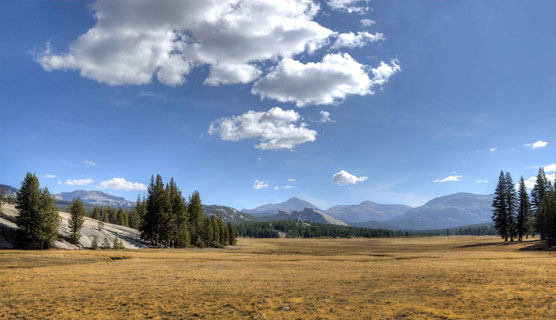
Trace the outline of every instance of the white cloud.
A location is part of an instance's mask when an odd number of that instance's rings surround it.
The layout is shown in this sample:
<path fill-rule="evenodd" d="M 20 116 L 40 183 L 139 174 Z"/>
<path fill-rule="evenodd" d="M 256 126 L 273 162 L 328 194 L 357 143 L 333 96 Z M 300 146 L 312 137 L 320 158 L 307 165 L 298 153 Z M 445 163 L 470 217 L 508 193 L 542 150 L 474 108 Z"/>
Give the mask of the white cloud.
<path fill-rule="evenodd" d="M 275 185 L 274 190 L 291 189 L 295 187 L 289 185 L 286 185 L 282 186 L 276 186 Z"/>
<path fill-rule="evenodd" d="M 360 22 L 363 28 L 364 27 L 368 27 L 372 25 L 376 24 L 376 22 L 370 19 L 361 19 Z"/>
<path fill-rule="evenodd" d="M 259 190 L 264 188 L 268 188 L 268 181 L 265 181 L 255 180 L 252 188 L 255 190 Z"/>
<path fill-rule="evenodd" d="M 356 184 L 356 183 L 365 181 L 369 178 L 365 176 L 357 177 L 344 170 L 340 170 L 339 172 L 335 173 L 332 177 L 332 181 L 333 183 L 341 186 L 345 185 Z"/>
<path fill-rule="evenodd" d="M 484 178 L 486 179 L 481 179 L 475 180 L 475 182 L 480 183 L 487 183 L 489 182 L 488 178 Z"/>
<path fill-rule="evenodd" d="M 246 83 L 254 80 L 260 73 L 257 63 L 291 57 L 306 52 L 311 52 L 327 44 L 333 31 L 313 21 L 321 7 L 317 2 L 306 0 L 257 1 L 218 0 L 188 1 L 122 1 L 98 0 L 91 5 L 94 12 L 95 25 L 72 42 L 66 52 L 56 53 L 48 42 L 45 51 L 35 55 L 35 60 L 46 70 L 76 70 L 83 77 L 111 85 L 149 84 L 155 76 L 160 83 L 171 86 L 181 85 L 186 81 L 185 77 L 195 68 L 208 64 L 210 72 L 205 84 L 212 85 Z"/>
<path fill-rule="evenodd" d="M 44 177 L 42 178 L 54 178 L 57 176 L 50 174 L 46 174 L 42 176 Z"/>
<path fill-rule="evenodd" d="M 377 33 L 373 34 L 365 31 L 363 32 L 359 32 L 356 34 L 352 32 L 344 33 L 339 34 L 336 40 L 332 46 L 331 45 L 331 49 L 336 49 L 345 47 L 348 48 L 355 48 L 362 47 L 370 43 L 380 41 L 386 39 L 382 33 Z"/>
<path fill-rule="evenodd" d="M 137 182 L 132 182 L 128 181 L 123 178 L 118 178 L 116 177 L 111 179 L 100 182 L 95 188 L 102 189 L 107 189 L 132 191 L 147 191 L 147 186 L 141 183 Z"/>
<path fill-rule="evenodd" d="M 297 180 L 294 178 L 288 178 L 288 181 L 290 182 L 294 182 Z"/>
<path fill-rule="evenodd" d="M 499 148 L 497 147 L 493 147 L 489 149 L 490 152 L 494 152 Z"/>
<path fill-rule="evenodd" d="M 536 184 L 537 180 L 537 176 L 535 175 L 536 176 L 532 176 L 525 180 L 525 184 L 527 189 L 533 189 L 533 188 Z M 548 174 L 550 175 L 546 175 L 547 180 L 548 180 L 553 184 L 554 184 L 555 178 L 555 174 Z M 516 185 L 519 186 L 519 184 Z"/>
<path fill-rule="evenodd" d="M 531 144 L 531 143 L 524 144 L 524 146 L 533 149 L 542 148 L 546 147 L 548 143 L 545 141 L 540 140 Z"/>
<path fill-rule="evenodd" d="M 75 185 L 76 186 L 86 185 L 90 184 L 94 182 L 94 180 L 90 179 L 75 179 L 71 180 L 69 179 L 64 182 L 60 181 L 57 182 L 57 184 Z"/>
<path fill-rule="evenodd" d="M 442 179 L 436 179 L 432 182 L 437 183 L 452 182 L 456 182 L 461 180 L 464 177 L 461 175 L 451 175 Z"/>
<path fill-rule="evenodd" d="M 330 112 L 322 111 L 320 111 L 321 117 L 319 121 L 318 119 L 318 122 L 323 123 L 335 122 L 330 118 Z"/>
<path fill-rule="evenodd" d="M 366 2 L 368 1 L 356 0 L 328 0 L 327 3 L 328 5 L 332 10 L 348 12 L 349 13 L 356 13 L 361 14 L 368 11 L 370 9 L 366 6 L 364 6 L 358 5 L 362 2 Z"/>
<path fill-rule="evenodd" d="M 80 162 L 88 167 L 95 167 L 96 165 L 96 163 L 94 161 L 90 160 L 83 160 Z"/>
<path fill-rule="evenodd" d="M 239 116 L 234 116 L 230 118 L 223 118 L 216 121 L 211 124 L 208 131 L 210 135 L 218 135 L 222 140 L 235 141 L 252 138 L 259 138 L 260 142 L 256 147 L 264 150 L 275 149 L 291 149 L 300 144 L 307 142 L 315 141 L 317 132 L 307 128 L 304 122 L 298 123 L 301 119 L 301 115 L 293 110 L 283 110 L 277 106 L 265 112 L 261 112 L 249 111 Z"/>
<path fill-rule="evenodd" d="M 389 64 L 381 62 L 379 66 L 370 70 L 372 78 L 365 71 L 366 67 L 356 61 L 347 53 L 327 54 L 321 62 L 310 62 L 305 64 L 293 59 L 284 59 L 267 74 L 254 83 L 251 93 L 259 95 L 263 98 L 271 98 L 283 102 L 294 102 L 299 108 L 308 104 L 331 104 L 344 99 L 349 95 L 365 95 L 374 94 L 373 87 L 384 85 L 392 75 L 401 70 L 396 59 Z"/>
<path fill-rule="evenodd" d="M 544 166 L 544 171 L 547 172 L 556 172 L 556 163 L 552 163 L 554 164 L 551 164 Z"/>

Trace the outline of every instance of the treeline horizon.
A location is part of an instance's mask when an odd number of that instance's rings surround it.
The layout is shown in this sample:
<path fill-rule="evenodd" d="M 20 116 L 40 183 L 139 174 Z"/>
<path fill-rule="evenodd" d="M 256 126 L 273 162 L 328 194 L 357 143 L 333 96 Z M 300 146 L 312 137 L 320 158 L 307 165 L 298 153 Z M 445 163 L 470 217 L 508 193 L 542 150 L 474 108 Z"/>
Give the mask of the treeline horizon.
<path fill-rule="evenodd" d="M 514 241 L 515 237 L 519 241 L 530 236 L 540 235 L 541 240 L 546 242 L 550 246 L 556 245 L 556 179 L 554 186 L 547 178 L 543 168 L 539 168 L 535 184 L 529 196 L 523 175 L 521 177 L 518 185 L 518 191 L 515 187 L 510 172 L 501 171 L 499 177 L 492 204 L 493 210 L 492 218 L 497 232 L 505 241 Z"/>

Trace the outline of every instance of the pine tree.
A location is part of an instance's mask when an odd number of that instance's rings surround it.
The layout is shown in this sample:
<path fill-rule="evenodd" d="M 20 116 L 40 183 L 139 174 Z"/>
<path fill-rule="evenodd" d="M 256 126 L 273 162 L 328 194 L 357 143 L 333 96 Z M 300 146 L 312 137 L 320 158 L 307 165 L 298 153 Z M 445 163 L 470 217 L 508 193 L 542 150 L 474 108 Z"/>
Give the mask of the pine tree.
<path fill-rule="evenodd" d="M 495 190 L 493 202 L 492 206 L 493 208 L 493 212 L 492 219 L 495 225 L 495 228 L 499 235 L 506 241 L 508 240 L 508 230 L 506 212 L 507 214 L 506 195 L 506 183 L 505 176 L 503 171 L 501 171 L 496 189 Z"/>
<path fill-rule="evenodd" d="M 103 226 L 104 228 L 104 223 L 102 219 L 99 219 L 98 222 L 98 229 L 99 231 L 102 230 Z"/>
<path fill-rule="evenodd" d="M 74 198 L 72 204 L 69 209 L 70 216 L 69 225 L 70 230 L 71 234 L 71 242 L 76 245 L 79 243 L 80 236 L 80 232 L 83 226 L 84 222 L 85 209 L 84 209 L 82 201 L 78 198 Z"/>
<path fill-rule="evenodd" d="M 91 247 L 92 250 L 98 250 L 98 244 L 97 237 L 95 236 L 92 242 Z"/>
<path fill-rule="evenodd" d="M 166 239 L 167 233 L 165 228 L 167 225 L 166 221 L 168 208 L 168 199 L 161 176 L 157 175 L 155 183 L 154 177 L 151 177 L 151 182 L 148 191 L 148 197 L 146 203 L 146 211 L 141 228 L 142 238 L 149 241 L 157 246 Z"/>
<path fill-rule="evenodd" d="M 529 200 L 529 196 L 528 194 L 523 176 L 522 176 L 520 180 L 519 187 L 519 206 L 517 218 L 517 226 L 516 224 L 517 230 L 518 240 L 522 242 L 524 234 L 526 237 L 530 232 L 530 225 L 531 205 Z"/>
<path fill-rule="evenodd" d="M 231 245 L 235 245 L 237 241 L 236 236 L 236 231 L 233 227 L 231 223 L 227 223 L 227 225 L 229 236 L 229 240 L 228 244 Z"/>
<path fill-rule="evenodd" d="M 514 238 L 516 235 L 516 218 L 518 206 L 518 200 L 517 195 L 513 181 L 509 172 L 506 172 L 505 179 L 506 204 L 507 208 L 506 215 L 507 223 L 506 221 L 507 227 L 507 231 L 511 241 L 513 242 Z"/>
<path fill-rule="evenodd" d="M 100 212 L 98 207 L 95 207 L 92 212 L 91 217 L 91 218 L 96 220 L 100 220 Z"/>
<path fill-rule="evenodd" d="M 117 224 L 122 225 L 120 226 L 125 226 L 125 218 L 124 216 L 125 214 L 122 208 L 118 208 L 117 215 Z"/>
<path fill-rule="evenodd" d="M 111 248 L 110 243 L 107 237 L 104 237 L 102 247 L 102 249 L 109 249 Z"/>
<path fill-rule="evenodd" d="M 201 223 L 205 217 L 202 206 L 200 196 L 198 191 L 195 191 L 191 196 L 189 201 L 188 210 L 189 224 L 191 228 L 191 242 L 197 245 L 199 243 L 199 239 L 202 232 L 201 229 Z"/>
<path fill-rule="evenodd" d="M 60 220 L 55 204 L 54 197 L 49 193 L 48 188 L 40 189 L 39 182 L 35 174 L 27 173 L 27 174 L 17 194 L 17 202 L 16 207 L 19 211 L 19 215 L 16 219 L 16 223 L 18 227 L 17 234 L 18 243 L 23 247 L 28 248 L 38 248 L 42 249 L 51 247 L 58 236 L 58 228 Z"/>
<path fill-rule="evenodd" d="M 531 192 L 532 200 L 532 210 L 534 215 L 535 225 L 535 231 L 540 234 L 541 240 L 545 240 L 546 232 L 544 229 L 544 217 L 542 217 L 542 212 L 541 207 L 542 201 L 547 191 L 547 179 L 543 168 L 539 168 L 536 183 L 533 188 Z"/>

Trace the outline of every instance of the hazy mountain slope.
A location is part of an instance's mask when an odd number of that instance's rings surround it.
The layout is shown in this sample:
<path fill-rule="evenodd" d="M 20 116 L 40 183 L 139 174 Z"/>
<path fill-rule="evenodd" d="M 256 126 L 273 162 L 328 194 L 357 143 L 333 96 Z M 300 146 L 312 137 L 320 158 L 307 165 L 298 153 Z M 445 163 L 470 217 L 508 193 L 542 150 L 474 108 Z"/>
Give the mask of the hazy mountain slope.
<path fill-rule="evenodd" d="M 272 215 L 258 217 L 258 220 L 267 221 L 289 220 L 298 221 L 307 221 L 313 223 L 320 223 L 347 226 L 347 223 L 333 217 L 318 209 L 313 209 L 307 208 L 301 211 L 295 211 L 289 212 L 281 211 L 276 214 Z"/>
<path fill-rule="evenodd" d="M 492 213 L 492 201 L 493 195 L 482 195 L 467 193 L 458 193 L 432 199 L 424 205 L 407 211 L 404 215 L 396 219 L 382 222 L 387 225 L 402 229 L 428 230 L 435 229 L 442 229 L 455 227 L 490 222 Z"/>
<path fill-rule="evenodd" d="M 315 209 L 319 210 L 317 207 L 306 201 L 295 197 L 293 197 L 284 202 L 279 203 L 275 204 L 268 204 L 257 207 L 253 209 L 243 209 L 242 211 L 249 214 L 256 216 L 275 214 L 281 211 L 289 212 L 294 211 L 301 211 L 306 208 Z"/>
<path fill-rule="evenodd" d="M 56 200 L 71 201 L 75 198 L 79 197 L 83 202 L 84 204 L 88 204 L 101 206 L 122 207 L 130 208 L 131 207 L 135 207 L 135 202 L 129 201 L 122 197 L 112 195 L 99 191 L 95 191 L 77 190 L 70 192 L 62 192 L 55 195 Z"/>
<path fill-rule="evenodd" d="M 15 197 L 18 190 L 18 189 L 8 185 L 0 184 L 0 191 L 3 193 L 4 197 L 10 196 Z"/>
<path fill-rule="evenodd" d="M 73 245 L 69 242 L 70 236 L 70 232 L 68 224 L 69 220 L 69 213 L 58 211 L 61 221 L 59 231 L 59 237 L 55 245 L 58 248 L 69 249 L 86 248 L 90 247 L 95 236 L 100 247 L 106 237 L 112 247 L 114 238 L 117 237 L 122 241 L 124 247 L 130 249 L 146 248 L 147 247 L 140 239 L 140 232 L 134 229 L 105 222 L 102 229 L 98 231 L 98 221 L 85 217 L 85 223 L 81 231 L 80 246 Z M 3 203 L 0 215 L 0 226 L 2 229 L 2 237 L 13 233 L 16 227 L 15 220 L 18 214 L 18 210 L 12 205 Z M 13 243 L 12 239 L 1 238 L 1 244 L 2 248 L 13 247 Z"/>
<path fill-rule="evenodd" d="M 209 217 L 216 213 L 219 214 L 224 222 L 240 223 L 245 222 L 251 222 L 257 220 L 253 216 L 237 210 L 237 209 L 230 207 L 218 205 L 203 205 L 203 208 L 205 215 L 209 216 Z"/>
<path fill-rule="evenodd" d="M 327 214 L 347 222 L 383 221 L 390 220 L 401 216 L 412 208 L 406 205 L 390 204 L 381 204 L 370 201 L 364 201 L 357 205 L 338 205 L 330 208 L 325 211 Z"/>

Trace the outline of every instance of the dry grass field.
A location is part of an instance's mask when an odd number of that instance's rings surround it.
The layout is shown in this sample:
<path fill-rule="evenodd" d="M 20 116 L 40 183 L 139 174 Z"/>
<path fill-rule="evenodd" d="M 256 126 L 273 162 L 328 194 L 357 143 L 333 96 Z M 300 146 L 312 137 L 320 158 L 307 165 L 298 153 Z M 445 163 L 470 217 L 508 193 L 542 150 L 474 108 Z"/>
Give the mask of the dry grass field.
<path fill-rule="evenodd" d="M 495 237 L 432 237 L 426 238 L 390 239 L 240 239 L 238 247 L 223 249 L 92 251 L 0 251 L 0 319 L 140 319 L 366 319 L 556 319 L 556 252 L 529 250 L 536 242 L 505 244 Z"/>

